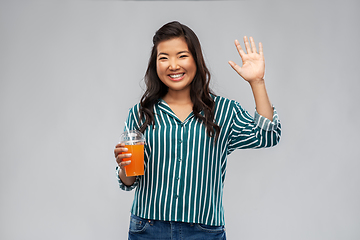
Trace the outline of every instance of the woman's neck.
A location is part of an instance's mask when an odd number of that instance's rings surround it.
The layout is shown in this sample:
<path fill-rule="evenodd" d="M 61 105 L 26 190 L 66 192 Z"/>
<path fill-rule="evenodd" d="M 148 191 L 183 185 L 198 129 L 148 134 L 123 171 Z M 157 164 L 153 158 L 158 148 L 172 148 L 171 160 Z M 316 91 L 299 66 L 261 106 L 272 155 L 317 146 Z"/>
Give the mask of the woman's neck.
<path fill-rule="evenodd" d="M 187 104 L 192 103 L 190 95 L 190 88 L 189 91 L 173 91 L 169 89 L 169 90 L 165 96 L 164 95 L 163 100 L 169 104 L 170 103 L 183 104 Z"/>

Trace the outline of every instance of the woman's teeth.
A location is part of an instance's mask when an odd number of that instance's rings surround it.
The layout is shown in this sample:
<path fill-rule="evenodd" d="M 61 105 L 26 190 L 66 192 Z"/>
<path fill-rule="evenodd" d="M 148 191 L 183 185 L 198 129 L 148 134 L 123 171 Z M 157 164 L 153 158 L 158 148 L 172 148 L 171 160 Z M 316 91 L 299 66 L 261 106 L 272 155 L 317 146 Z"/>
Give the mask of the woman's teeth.
<path fill-rule="evenodd" d="M 184 75 L 184 73 L 180 74 L 172 75 L 169 76 L 172 78 L 178 78 Z"/>

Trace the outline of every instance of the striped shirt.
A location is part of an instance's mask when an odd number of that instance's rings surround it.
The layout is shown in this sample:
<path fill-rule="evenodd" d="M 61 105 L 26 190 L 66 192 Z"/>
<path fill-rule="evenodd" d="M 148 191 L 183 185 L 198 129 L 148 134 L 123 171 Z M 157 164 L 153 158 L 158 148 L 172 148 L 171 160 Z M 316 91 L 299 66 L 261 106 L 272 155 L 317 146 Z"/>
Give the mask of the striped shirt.
<path fill-rule="evenodd" d="M 227 162 L 227 156 L 236 149 L 257 148 L 271 147 L 277 144 L 280 139 L 281 127 L 275 107 L 273 113 L 273 122 L 255 112 L 254 118 L 236 102 L 216 95 L 215 99 L 215 121 L 220 127 L 220 135 L 215 143 L 213 137 L 209 137 L 205 126 L 191 113 L 185 121 L 181 122 L 164 100 L 160 100 L 154 107 L 155 126 L 148 126 L 144 133 L 146 139 L 145 152 L 145 172 L 143 176 L 138 176 L 133 186 L 127 186 L 122 183 L 118 175 L 119 167 L 116 168 L 120 188 L 127 191 L 135 189 L 135 193 L 131 212 L 141 218 L 168 221 L 177 221 L 220 226 L 225 224 L 222 198 Z M 139 103 L 129 110 L 127 122 L 130 129 L 139 129 Z"/>

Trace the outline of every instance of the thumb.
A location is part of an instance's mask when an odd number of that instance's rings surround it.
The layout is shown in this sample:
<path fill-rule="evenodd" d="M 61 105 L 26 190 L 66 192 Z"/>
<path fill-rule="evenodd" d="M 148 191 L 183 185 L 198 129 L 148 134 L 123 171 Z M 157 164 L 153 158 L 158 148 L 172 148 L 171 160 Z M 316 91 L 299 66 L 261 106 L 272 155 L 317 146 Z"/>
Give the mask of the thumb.
<path fill-rule="evenodd" d="M 242 68 L 238 65 L 232 61 L 228 61 L 228 62 L 233 69 L 234 69 L 239 75 L 242 70 Z"/>

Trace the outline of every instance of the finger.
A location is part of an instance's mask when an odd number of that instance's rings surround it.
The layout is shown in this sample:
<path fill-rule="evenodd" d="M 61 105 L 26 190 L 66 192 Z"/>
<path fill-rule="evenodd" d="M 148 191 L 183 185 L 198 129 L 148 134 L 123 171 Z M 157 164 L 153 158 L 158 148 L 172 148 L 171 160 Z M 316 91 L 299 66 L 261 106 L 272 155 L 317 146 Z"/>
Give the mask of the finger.
<path fill-rule="evenodd" d="M 114 152 L 116 158 L 120 153 L 124 153 L 128 152 L 128 149 L 123 147 L 118 147 L 120 148 L 116 148 L 115 147 Z"/>
<path fill-rule="evenodd" d="M 259 54 L 263 57 L 264 57 L 263 50 L 263 46 L 261 42 L 259 42 Z"/>
<path fill-rule="evenodd" d="M 116 157 L 116 161 L 119 165 L 122 161 L 123 163 L 123 159 L 131 157 L 133 155 L 130 153 L 126 153 L 128 154 L 120 154 Z"/>
<path fill-rule="evenodd" d="M 125 145 L 125 143 L 118 143 L 115 147 L 115 148 L 124 147 Z"/>
<path fill-rule="evenodd" d="M 122 154 L 118 154 L 117 158 L 116 156 L 116 161 L 120 163 L 122 161 L 126 158 L 129 158 L 133 155 L 130 153 L 124 153 Z"/>
<path fill-rule="evenodd" d="M 241 70 L 241 67 L 237 65 L 237 64 L 232 61 L 230 61 L 228 62 L 233 69 L 238 73 L 240 74 Z"/>
<path fill-rule="evenodd" d="M 246 50 L 248 54 L 251 53 L 252 53 L 252 52 L 249 41 L 247 37 L 248 36 L 244 36 L 244 41 Z"/>
<path fill-rule="evenodd" d="M 240 56 L 242 57 L 245 53 L 242 48 L 238 40 L 235 40 L 235 45 L 238 51 Z"/>
<path fill-rule="evenodd" d="M 126 166 L 130 164 L 131 164 L 131 160 L 127 161 L 123 161 L 118 164 L 118 166 L 122 169 Z"/>
<path fill-rule="evenodd" d="M 253 37 L 250 37 L 250 41 L 252 49 L 253 54 L 254 53 L 257 53 L 256 45 L 254 40 Z"/>

